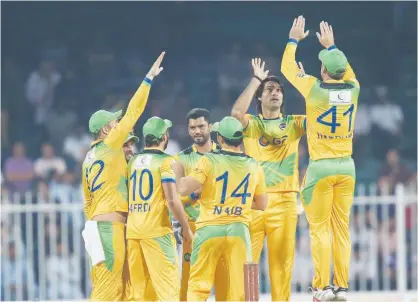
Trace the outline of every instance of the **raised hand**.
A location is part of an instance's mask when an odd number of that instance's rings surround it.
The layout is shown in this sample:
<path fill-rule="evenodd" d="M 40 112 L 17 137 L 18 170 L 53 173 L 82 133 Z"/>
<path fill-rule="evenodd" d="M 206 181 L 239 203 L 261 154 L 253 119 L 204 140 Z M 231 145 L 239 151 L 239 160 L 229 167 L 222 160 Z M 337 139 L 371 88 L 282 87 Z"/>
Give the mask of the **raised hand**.
<path fill-rule="evenodd" d="M 154 63 L 149 71 L 147 75 L 148 78 L 152 79 L 156 76 L 158 76 L 163 69 L 164 68 L 160 66 L 165 55 L 165 51 L 163 51 Z"/>
<path fill-rule="evenodd" d="M 305 19 L 303 16 L 299 16 L 299 17 L 294 19 L 292 27 L 289 33 L 289 38 L 292 39 L 299 41 L 305 38 L 309 35 L 309 31 L 308 29 L 305 33 Z"/>
<path fill-rule="evenodd" d="M 254 73 L 254 75 L 262 80 L 266 79 L 268 75 L 269 71 L 269 70 L 264 71 L 265 66 L 265 62 L 263 61 L 259 58 L 253 58 L 252 61 L 252 65 Z"/>
<path fill-rule="evenodd" d="M 328 47 L 335 45 L 333 31 L 331 24 L 330 26 L 327 22 L 322 21 L 320 24 L 320 33 L 316 32 L 316 34 L 318 38 L 319 41 L 324 48 L 330 48 Z"/>

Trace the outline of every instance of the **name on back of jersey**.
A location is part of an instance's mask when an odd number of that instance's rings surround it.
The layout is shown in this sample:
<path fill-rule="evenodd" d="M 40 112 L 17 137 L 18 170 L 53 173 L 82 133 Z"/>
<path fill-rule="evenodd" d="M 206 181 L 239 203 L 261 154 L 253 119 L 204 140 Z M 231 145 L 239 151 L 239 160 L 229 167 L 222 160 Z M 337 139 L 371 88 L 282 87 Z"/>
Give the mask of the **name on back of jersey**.
<path fill-rule="evenodd" d="M 348 105 L 352 103 L 352 94 L 351 90 L 332 90 L 334 91 L 329 91 L 329 104 L 332 105 L 336 106 L 341 105 Z"/>
<path fill-rule="evenodd" d="M 136 169 L 142 169 L 149 168 L 151 164 L 152 159 L 152 155 L 139 155 L 135 160 L 133 164 L 133 168 Z"/>

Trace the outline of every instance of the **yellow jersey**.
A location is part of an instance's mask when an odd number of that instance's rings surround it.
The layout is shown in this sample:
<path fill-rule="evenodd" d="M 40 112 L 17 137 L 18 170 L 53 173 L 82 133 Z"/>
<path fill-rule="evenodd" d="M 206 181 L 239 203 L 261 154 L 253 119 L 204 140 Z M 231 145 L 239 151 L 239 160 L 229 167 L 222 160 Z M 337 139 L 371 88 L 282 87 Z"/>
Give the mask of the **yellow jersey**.
<path fill-rule="evenodd" d="M 126 171 L 127 165 L 124 153 L 122 148 L 126 138 L 143 112 L 150 92 L 150 84 L 144 81 L 135 94 L 129 104 L 125 114 L 115 128 L 110 131 L 106 138 L 92 142 L 90 151 L 87 154 L 82 165 L 82 180 L 85 203 L 84 208 L 86 219 L 89 220 L 98 215 L 113 212 L 128 212 L 128 206 Z"/>
<path fill-rule="evenodd" d="M 244 130 L 244 143 L 245 153 L 259 162 L 264 171 L 267 190 L 268 193 L 299 191 L 298 152 L 299 141 L 305 132 L 305 127 L 306 119 L 304 115 L 282 115 L 278 118 L 274 119 L 264 119 L 262 115 L 251 115 L 247 114 L 248 124 Z"/>
<path fill-rule="evenodd" d="M 289 42 L 284 53 L 282 63 L 282 72 L 291 84 L 302 94 L 306 101 L 307 129 L 307 137 L 310 159 L 315 160 L 330 158 L 340 158 L 352 155 L 352 147 L 354 124 L 360 90 L 360 86 L 350 65 L 347 64 L 346 72 L 342 80 L 330 80 L 323 82 L 312 76 L 301 73 L 297 66 L 295 57 L 297 45 L 295 43 Z"/>
<path fill-rule="evenodd" d="M 129 162 L 127 172 L 129 177 L 128 181 L 129 197 L 129 212 L 127 222 L 127 233 L 126 237 L 129 239 L 144 239 L 160 237 L 167 234 L 172 233 L 172 229 L 169 214 L 169 210 L 163 188 L 163 183 L 171 182 L 175 184 L 175 174 L 171 167 L 172 163 L 175 161 L 173 157 L 158 149 L 152 148 L 146 148 L 133 157 Z"/>
<path fill-rule="evenodd" d="M 205 154 L 198 152 L 196 147 L 193 145 L 188 148 L 180 152 L 174 156 L 175 160 L 183 163 L 185 171 L 185 176 L 188 176 L 196 166 L 198 161 Z M 184 206 L 185 212 L 187 214 L 189 221 L 196 221 L 199 215 L 200 205 L 198 202 L 198 198 L 193 194 L 190 196 L 183 196 L 181 199 Z M 219 151 L 220 147 L 216 143 L 212 143 L 212 151 Z"/>
<path fill-rule="evenodd" d="M 196 222 L 196 229 L 209 225 L 222 225 L 237 222 L 241 222 L 248 225 L 252 218 L 251 213 L 251 207 L 254 196 L 262 195 L 266 193 L 263 170 L 257 161 L 241 152 L 236 152 L 226 149 L 222 149 L 218 152 L 210 152 L 202 156 L 197 165 L 190 174 L 190 177 L 194 178 L 203 185 L 201 196 L 199 200 L 200 206 L 200 214 Z"/>

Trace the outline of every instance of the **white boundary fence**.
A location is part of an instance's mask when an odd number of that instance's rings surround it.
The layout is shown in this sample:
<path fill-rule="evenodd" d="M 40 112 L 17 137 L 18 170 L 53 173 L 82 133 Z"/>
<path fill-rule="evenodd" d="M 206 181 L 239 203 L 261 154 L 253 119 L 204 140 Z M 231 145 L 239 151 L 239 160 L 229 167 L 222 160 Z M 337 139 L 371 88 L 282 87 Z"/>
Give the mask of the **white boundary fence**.
<path fill-rule="evenodd" d="M 88 263 L 81 234 L 84 223 L 83 206 L 82 202 L 75 204 L 52 204 L 29 193 L 23 196 L 15 195 L 8 198 L 2 198 L 1 211 L 1 300 L 69 300 L 74 301 L 86 299 L 90 293 L 91 283 Z M 398 186 L 394 195 L 378 196 L 376 186 L 359 186 L 352 211 L 351 219 L 352 259 L 350 269 L 350 296 L 357 301 L 417 301 L 417 193 L 408 194 L 403 186 Z M 312 275 L 308 227 L 304 214 L 300 214 L 297 233 L 297 249 L 293 273 L 293 291 L 292 298 L 296 301 L 306 301 L 310 296 L 306 294 Z M 268 265 L 265 255 L 266 249 L 265 245 L 260 262 L 260 279 L 261 301 L 269 300 L 270 287 L 268 273 Z"/>

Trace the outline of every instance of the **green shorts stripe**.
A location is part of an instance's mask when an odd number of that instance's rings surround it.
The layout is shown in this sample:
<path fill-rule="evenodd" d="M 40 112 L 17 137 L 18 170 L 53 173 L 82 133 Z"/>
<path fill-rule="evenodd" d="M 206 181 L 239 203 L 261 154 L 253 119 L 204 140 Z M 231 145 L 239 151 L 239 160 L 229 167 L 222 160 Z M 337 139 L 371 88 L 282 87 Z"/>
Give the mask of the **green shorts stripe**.
<path fill-rule="evenodd" d="M 213 238 L 226 237 L 240 237 L 244 241 L 246 248 L 247 257 L 250 261 L 252 260 L 251 247 L 251 243 L 250 234 L 248 226 L 240 222 L 236 222 L 238 223 L 233 223 L 224 225 L 206 226 L 201 228 L 196 231 L 195 237 L 193 243 L 193 250 L 191 258 L 191 263 L 192 265 L 197 261 L 201 246 L 208 240 Z"/>
<path fill-rule="evenodd" d="M 342 157 L 344 158 L 325 159 L 317 160 L 315 161 L 311 160 L 306 171 L 304 185 L 301 191 L 301 195 L 304 205 L 309 205 L 312 199 L 312 195 L 316 184 L 322 179 L 332 176 L 350 176 L 355 180 L 355 167 L 353 159 L 350 157 Z"/>
<path fill-rule="evenodd" d="M 114 236 L 113 231 L 113 226 L 112 222 L 104 221 L 98 221 L 97 224 L 100 237 L 104 252 L 105 256 L 105 263 L 108 270 L 111 271 L 113 270 L 114 262 L 114 257 L 113 236 Z"/>
<path fill-rule="evenodd" d="M 170 232 L 170 234 L 167 234 L 160 237 L 154 238 L 155 241 L 158 242 L 166 257 L 172 264 L 176 264 L 176 250 L 174 245 L 173 244 L 173 236 Z"/>

